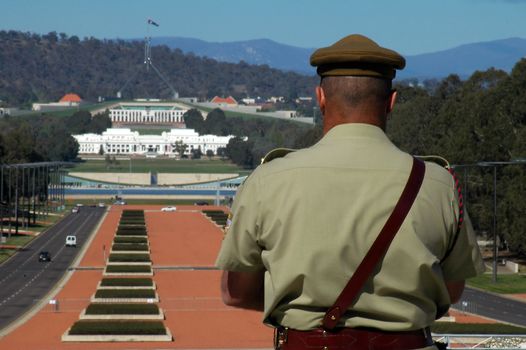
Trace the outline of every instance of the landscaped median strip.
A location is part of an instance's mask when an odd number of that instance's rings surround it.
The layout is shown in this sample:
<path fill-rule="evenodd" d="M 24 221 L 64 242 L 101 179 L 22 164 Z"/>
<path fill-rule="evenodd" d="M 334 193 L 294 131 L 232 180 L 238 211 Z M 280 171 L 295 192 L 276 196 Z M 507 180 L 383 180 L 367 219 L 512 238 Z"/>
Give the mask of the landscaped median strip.
<path fill-rule="evenodd" d="M 150 278 L 104 278 L 99 282 L 98 289 L 107 288 L 107 289 L 114 288 L 147 288 L 156 289 L 155 282 Z"/>
<path fill-rule="evenodd" d="M 162 321 L 165 313 L 158 307 L 159 298 L 156 290 L 156 286 L 151 277 L 136 277 L 140 275 L 152 276 L 153 273 L 146 228 L 144 222 L 144 211 L 130 210 L 124 210 L 121 218 L 104 273 L 105 276 L 121 276 L 117 278 L 104 277 L 100 282 L 95 293 L 91 299 L 91 304 L 81 313 L 80 318 L 62 337 L 62 341 L 91 342 L 140 341 L 172 341 L 173 337 Z M 142 224 L 125 225 L 123 222 L 142 222 Z"/>
<path fill-rule="evenodd" d="M 128 342 L 161 341 L 163 342 L 172 341 L 173 338 L 169 330 L 164 325 L 162 321 L 144 321 L 106 320 L 79 320 L 62 336 L 62 341 L 85 342 Z"/>
<path fill-rule="evenodd" d="M 228 214 L 221 210 L 203 210 L 202 213 L 215 223 L 217 225 L 223 228 L 226 226 L 228 218 Z"/>
<path fill-rule="evenodd" d="M 92 319 L 101 320 L 120 320 L 124 319 L 131 320 L 164 320 L 164 314 L 160 308 L 155 304 L 149 304 L 139 303 L 135 304 L 125 303 L 120 304 L 118 303 L 92 303 L 81 313 L 80 318 L 82 320 Z"/>

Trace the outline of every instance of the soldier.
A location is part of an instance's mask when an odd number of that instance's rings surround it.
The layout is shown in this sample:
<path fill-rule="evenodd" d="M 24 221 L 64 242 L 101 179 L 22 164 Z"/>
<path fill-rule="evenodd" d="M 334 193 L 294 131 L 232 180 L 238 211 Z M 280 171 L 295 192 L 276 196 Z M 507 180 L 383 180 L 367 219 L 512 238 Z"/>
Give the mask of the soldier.
<path fill-rule="evenodd" d="M 336 317 L 331 316 L 335 324 L 329 328 L 324 319 L 364 257 L 393 211 L 410 176 L 412 165 L 418 162 L 392 144 L 385 134 L 387 118 L 394 106 L 397 92 L 391 89 L 396 70 L 405 67 L 405 59 L 394 51 L 382 47 L 362 35 L 350 35 L 328 47 L 317 50 L 310 58 L 322 80 L 315 93 L 323 116 L 323 138 L 313 147 L 289 153 L 280 151 L 268 155 L 272 161 L 258 167 L 240 188 L 232 208 L 232 222 L 223 242 L 216 264 L 223 272 L 221 287 L 223 299 L 227 305 L 264 311 L 264 323 L 277 328 L 276 347 L 284 349 L 329 349 L 336 347 L 351 349 L 435 349 L 429 330 L 431 323 L 445 313 L 462 295 L 465 280 L 482 272 L 484 268 L 469 218 L 464 214 L 453 176 L 441 166 L 428 161 L 422 168 L 425 173 L 414 202 L 386 253 L 376 257 L 378 261 L 351 304 Z"/>

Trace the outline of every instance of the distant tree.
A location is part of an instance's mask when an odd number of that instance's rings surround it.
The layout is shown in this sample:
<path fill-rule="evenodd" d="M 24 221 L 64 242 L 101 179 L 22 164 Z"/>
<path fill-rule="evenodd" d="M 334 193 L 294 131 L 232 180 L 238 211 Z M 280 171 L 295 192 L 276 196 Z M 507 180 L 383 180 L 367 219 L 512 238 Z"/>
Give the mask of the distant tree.
<path fill-rule="evenodd" d="M 78 111 L 71 116 L 66 118 L 66 126 L 72 134 L 81 134 L 86 133 L 91 131 L 91 128 L 90 128 L 92 120 L 91 114 L 87 111 Z"/>
<path fill-rule="evenodd" d="M 191 155 L 192 159 L 201 159 L 202 153 L 201 149 L 199 146 L 197 149 L 193 149 L 191 153 Z"/>
<path fill-rule="evenodd" d="M 195 131 L 201 134 L 204 126 L 204 119 L 201 113 L 201 112 L 196 109 L 189 109 L 183 116 L 185 124 L 187 128 L 197 130 Z"/>
<path fill-rule="evenodd" d="M 4 136 L 5 152 L 4 159 L 6 163 L 28 163 L 42 160 L 42 156 L 38 152 L 35 146 L 35 135 L 29 123 L 24 122 L 11 130 Z"/>
<path fill-rule="evenodd" d="M 222 160 L 224 160 L 227 155 L 226 154 L 226 148 L 224 147 L 219 147 L 217 150 L 217 155 L 221 157 Z"/>
<path fill-rule="evenodd" d="M 209 150 L 206 151 L 206 155 L 210 161 L 213 158 L 214 154 L 214 152 L 213 151 L 209 149 Z"/>
<path fill-rule="evenodd" d="M 246 168 L 252 168 L 254 164 L 254 158 L 252 152 L 253 142 L 245 141 L 239 137 L 234 137 L 228 142 L 226 149 L 226 154 L 230 159 L 233 163 L 237 164 Z"/>
<path fill-rule="evenodd" d="M 204 123 L 203 133 L 208 134 L 224 136 L 228 135 L 231 128 L 227 120 L 225 113 L 221 109 L 217 108 L 209 113 Z"/>
<path fill-rule="evenodd" d="M 5 151 L 4 139 L 2 134 L 0 134 L 0 164 L 4 163 Z"/>
<path fill-rule="evenodd" d="M 106 153 L 105 158 L 106 169 L 110 169 L 112 165 L 112 160 L 109 154 L 107 154 Z"/>
<path fill-rule="evenodd" d="M 104 149 L 102 145 L 101 144 L 98 152 L 99 155 L 104 155 Z"/>
<path fill-rule="evenodd" d="M 180 141 L 177 141 L 172 145 L 182 159 L 188 147 L 188 145 L 179 140 Z"/>
<path fill-rule="evenodd" d="M 89 128 L 89 132 L 100 134 L 105 131 L 109 128 L 111 128 L 112 124 L 111 120 L 109 117 L 109 112 L 108 110 L 103 113 L 99 114 L 97 114 L 91 118 L 91 122 Z"/>
<path fill-rule="evenodd" d="M 295 139 L 293 148 L 297 149 L 309 147 L 313 145 L 321 139 L 323 135 L 323 131 L 321 126 L 317 126 L 315 127 L 307 130 L 302 134 L 301 134 Z"/>

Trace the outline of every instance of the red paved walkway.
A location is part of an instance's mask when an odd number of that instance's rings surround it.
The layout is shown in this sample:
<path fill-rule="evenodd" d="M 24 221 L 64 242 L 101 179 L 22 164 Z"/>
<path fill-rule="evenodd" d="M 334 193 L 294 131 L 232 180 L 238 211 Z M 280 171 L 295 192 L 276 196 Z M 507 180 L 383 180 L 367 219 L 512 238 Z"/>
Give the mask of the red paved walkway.
<path fill-rule="evenodd" d="M 0 340 L 0 349 L 37 349 L 41 350 L 72 349 L 133 349 L 248 348 L 272 348 L 272 330 L 262 325 L 260 313 L 235 309 L 224 306 L 220 299 L 219 285 L 220 271 L 189 271 L 170 269 L 176 266 L 212 266 L 222 238 L 222 232 L 199 212 L 192 212 L 198 209 L 194 206 L 179 206 L 177 212 L 159 212 L 160 206 L 126 206 L 112 208 L 80 264 L 81 267 L 104 267 L 104 256 L 108 254 L 122 209 L 145 209 L 145 213 L 151 248 L 151 257 L 154 265 L 169 268 L 156 271 L 154 278 L 161 301 L 160 305 L 166 316 L 165 324 L 173 334 L 175 341 L 169 342 L 116 343 L 62 343 L 59 338 L 79 317 L 80 312 L 89 304 L 89 300 L 102 276 L 102 270 L 80 270 L 75 272 L 65 286 L 56 297 L 59 301 L 58 312 L 49 304 L 23 325 Z"/>

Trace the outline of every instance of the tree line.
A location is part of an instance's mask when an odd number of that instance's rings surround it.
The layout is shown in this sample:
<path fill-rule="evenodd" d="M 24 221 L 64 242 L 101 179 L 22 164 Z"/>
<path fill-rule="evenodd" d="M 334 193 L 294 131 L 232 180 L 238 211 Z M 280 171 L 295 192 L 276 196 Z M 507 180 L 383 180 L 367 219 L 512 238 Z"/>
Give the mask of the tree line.
<path fill-rule="evenodd" d="M 522 254 L 526 254 L 526 191 L 525 187 L 526 169 L 526 150 L 526 59 L 522 59 L 514 67 L 510 74 L 503 71 L 492 69 L 476 72 L 463 82 L 457 75 L 451 75 L 429 88 L 399 84 L 397 88 L 401 98 L 391 117 L 387 132 L 399 147 L 413 154 L 422 155 L 441 155 L 452 164 L 457 165 L 455 169 L 463 186 L 466 205 L 477 232 L 487 234 L 491 240 L 493 220 L 494 170 L 497 176 L 497 231 L 503 246 L 507 245 L 513 250 Z M 491 166 L 490 162 L 516 162 L 512 164 L 503 164 Z"/>
<path fill-rule="evenodd" d="M 74 161 L 78 154 L 78 143 L 71 135 L 86 133 L 100 133 L 111 126 L 111 121 L 107 114 L 99 114 L 92 117 L 89 112 L 79 111 L 68 117 L 61 117 L 45 114 L 27 117 L 7 117 L 0 118 L 0 163 L 9 164 L 28 163 L 46 161 Z"/>
<path fill-rule="evenodd" d="M 142 41 L 100 40 L 92 37 L 80 39 L 76 36 L 69 37 L 65 34 L 53 32 L 43 35 L 13 31 L 0 31 L 0 100 L 10 106 L 26 105 L 38 101 L 56 101 L 67 92 L 75 92 L 87 101 L 97 101 L 98 97 L 115 97 L 118 91 L 122 91 L 122 98 L 128 99 L 149 97 L 164 98 L 173 98 L 173 93 L 166 84 L 162 84 L 153 69 L 146 71 L 144 64 L 144 49 Z M 216 95 L 223 96 L 233 95 L 236 99 L 249 96 L 256 97 L 284 96 L 291 99 L 299 95 L 312 95 L 312 87 L 316 82 L 316 78 L 270 68 L 266 65 L 249 65 L 243 62 L 236 64 L 218 62 L 214 60 L 183 53 L 180 49 L 172 50 L 165 46 L 156 46 L 151 48 L 153 63 L 181 96 L 193 96 L 206 99 Z"/>
<path fill-rule="evenodd" d="M 205 120 L 200 112 L 194 108 L 184 114 L 186 127 L 194 129 L 201 135 L 209 134 L 223 136 L 233 135 L 236 137 L 231 139 L 224 151 L 226 156 L 233 162 L 245 168 L 253 168 L 259 164 L 266 153 L 275 148 L 281 147 L 292 148 L 300 148 L 313 144 L 321 135 L 321 128 L 315 128 L 311 125 L 298 122 L 268 118 L 232 117 L 227 118 L 224 112 L 220 109 L 213 109 L 207 116 Z M 247 140 L 243 141 L 246 136 Z"/>

